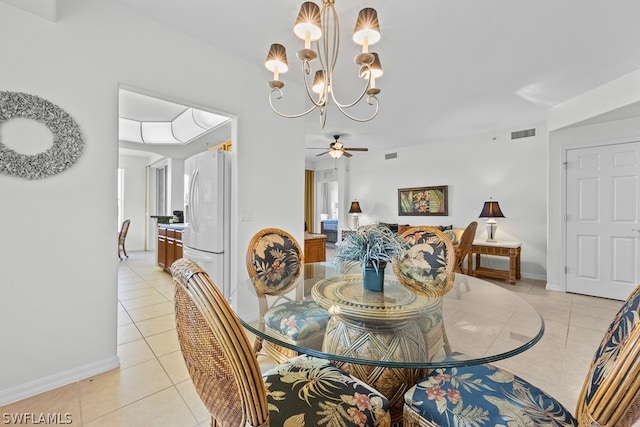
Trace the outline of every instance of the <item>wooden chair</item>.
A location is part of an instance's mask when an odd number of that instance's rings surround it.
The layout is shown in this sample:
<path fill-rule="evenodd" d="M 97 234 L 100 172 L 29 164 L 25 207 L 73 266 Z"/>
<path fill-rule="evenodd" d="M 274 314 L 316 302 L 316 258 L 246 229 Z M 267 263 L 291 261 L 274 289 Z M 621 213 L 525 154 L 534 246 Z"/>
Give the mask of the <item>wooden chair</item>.
<path fill-rule="evenodd" d="M 400 235 L 410 247 L 403 256 L 393 263 L 393 269 L 396 276 L 402 284 L 434 299 L 434 303 L 431 310 L 423 316 L 420 326 L 424 336 L 428 352 L 428 357 L 432 357 L 440 348 L 444 348 L 445 354 L 450 354 L 451 350 L 442 318 L 442 295 L 449 291 L 454 283 L 453 269 L 455 264 L 455 251 L 451 241 L 438 227 L 419 226 L 407 229 Z"/>
<path fill-rule="evenodd" d="M 347 374 L 325 360 L 303 355 L 280 365 L 262 375 L 255 353 L 237 317 L 222 294 L 203 269 L 183 257 L 172 265 L 172 273 L 175 289 L 175 313 L 178 338 L 186 366 L 196 390 L 212 417 L 211 426 L 247 426 L 320 425 L 330 416 L 336 425 L 355 426 L 390 426 L 389 401 L 374 389 Z"/>
<path fill-rule="evenodd" d="M 621 427 L 632 426 L 640 417 L 640 286 L 637 286 L 613 320 L 596 352 L 584 382 L 574 418 L 558 401 L 533 385 L 511 373 L 490 364 L 435 370 L 406 393 L 403 414 L 404 426 L 482 425 L 555 426 L 612 426 Z"/>
<path fill-rule="evenodd" d="M 120 231 L 118 235 L 118 256 L 121 261 L 122 259 L 122 254 L 128 258 L 128 254 L 126 252 L 125 243 L 130 223 L 130 219 L 125 219 L 122 224 Z"/>
<path fill-rule="evenodd" d="M 458 244 L 454 247 L 456 254 L 456 263 L 454 269 L 454 271 L 464 274 L 469 274 L 471 272 L 467 271 L 465 272 L 464 265 L 464 261 L 467 256 L 470 256 L 469 253 L 475 237 L 478 224 L 475 220 L 466 227 L 462 235 Z"/>
<path fill-rule="evenodd" d="M 295 286 L 302 270 L 303 252 L 299 244 L 291 234 L 278 228 L 266 228 L 255 234 L 249 243 L 246 255 L 246 264 L 248 272 L 260 301 L 259 316 L 267 331 L 282 341 L 301 346 L 320 349 L 329 315 L 327 311 L 319 306 L 312 299 L 300 299 L 289 295 L 291 288 Z M 262 351 L 279 363 L 299 354 L 295 351 L 257 338 L 254 346 L 256 353 Z"/>
<path fill-rule="evenodd" d="M 454 271 L 463 275 L 461 280 L 464 284 L 468 292 L 470 288 L 468 280 L 465 274 L 467 275 L 471 274 L 471 271 L 465 271 L 464 266 L 464 261 L 467 256 L 471 256 L 470 252 L 476 232 L 478 224 L 476 221 L 472 221 L 465 229 L 457 245 L 454 246 L 456 257 Z M 460 288 L 456 286 L 456 293 L 458 298 L 460 298 Z"/>

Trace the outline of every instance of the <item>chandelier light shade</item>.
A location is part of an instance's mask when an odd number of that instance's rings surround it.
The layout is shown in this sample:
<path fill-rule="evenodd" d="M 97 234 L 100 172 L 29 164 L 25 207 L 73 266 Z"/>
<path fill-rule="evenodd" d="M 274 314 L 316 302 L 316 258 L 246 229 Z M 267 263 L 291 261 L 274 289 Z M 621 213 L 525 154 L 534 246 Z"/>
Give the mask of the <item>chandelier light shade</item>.
<path fill-rule="evenodd" d="M 357 44 L 362 46 L 362 52 L 364 53 L 368 52 L 368 46 L 377 43 L 381 37 L 377 11 L 371 7 L 360 10 L 353 34 L 353 41 Z"/>
<path fill-rule="evenodd" d="M 501 210 L 498 202 L 491 200 L 484 202 L 483 208 L 479 216 L 481 218 L 488 218 L 486 225 L 488 235 L 487 242 L 498 242 L 495 238 L 495 234 L 497 230 L 497 224 L 494 218 L 503 218 L 505 217 Z"/>
<path fill-rule="evenodd" d="M 269 71 L 273 72 L 274 78 L 270 83 L 273 86 L 278 86 L 282 87 L 285 85 L 279 81 L 279 74 L 288 72 L 288 63 L 286 54 L 286 50 L 284 46 L 280 44 L 275 43 L 271 45 L 269 52 L 265 61 L 265 66 Z"/>
<path fill-rule="evenodd" d="M 301 6 L 294 28 L 294 32 L 297 37 L 305 41 L 305 48 L 310 49 L 310 42 L 319 40 L 322 36 L 320 9 L 314 2 L 304 2 Z"/>
<path fill-rule="evenodd" d="M 274 112 L 285 118 L 299 118 L 319 109 L 321 128 L 325 126 L 328 107 L 331 102 L 345 116 L 357 122 L 367 122 L 376 117 L 379 110 L 378 96 L 380 89 L 376 87 L 375 80 L 383 75 L 378 53 L 369 52 L 369 48 L 381 39 L 379 22 L 376 10 L 372 8 L 364 8 L 358 14 L 352 39 L 356 45 L 362 46 L 361 52 L 355 56 L 355 62 L 358 67 L 356 76 L 366 81 L 362 90 L 351 102 L 343 103 L 338 101 L 334 89 L 334 71 L 339 52 L 340 41 L 339 18 L 334 6 L 335 0 L 322 0 L 322 7 L 311 1 L 302 4 L 293 28 L 294 34 L 304 42 L 303 48 L 297 52 L 297 56 L 302 62 L 302 72 L 306 93 L 312 105 L 308 110 L 297 114 L 286 114 L 275 108 L 274 101 L 283 98 L 285 84 L 280 79 L 280 75 L 288 70 L 285 47 L 280 44 L 272 44 L 264 66 L 273 73 L 273 80 L 269 81 L 270 88 L 269 103 Z M 373 111 L 367 118 L 355 117 L 348 110 L 360 103 L 364 98 Z M 314 71 L 312 66 L 318 63 L 318 69 Z M 313 75 L 313 81 L 309 81 Z"/>

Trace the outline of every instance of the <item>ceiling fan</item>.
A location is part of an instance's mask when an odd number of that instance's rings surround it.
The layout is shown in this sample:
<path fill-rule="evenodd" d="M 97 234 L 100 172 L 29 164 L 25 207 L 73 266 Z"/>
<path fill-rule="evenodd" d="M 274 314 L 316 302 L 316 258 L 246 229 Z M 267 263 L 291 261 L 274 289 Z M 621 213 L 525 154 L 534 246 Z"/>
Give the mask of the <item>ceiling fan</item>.
<path fill-rule="evenodd" d="M 338 141 L 340 135 L 334 135 L 335 141 L 330 143 L 328 149 L 324 148 L 317 148 L 313 147 L 309 149 L 322 149 L 326 151 L 317 155 L 318 156 L 324 155 L 328 153 L 332 157 L 336 159 L 341 157 L 343 155 L 346 157 L 350 157 L 353 155 L 347 151 L 368 151 L 368 148 L 359 148 L 355 147 L 349 148 L 345 147 L 342 143 Z"/>

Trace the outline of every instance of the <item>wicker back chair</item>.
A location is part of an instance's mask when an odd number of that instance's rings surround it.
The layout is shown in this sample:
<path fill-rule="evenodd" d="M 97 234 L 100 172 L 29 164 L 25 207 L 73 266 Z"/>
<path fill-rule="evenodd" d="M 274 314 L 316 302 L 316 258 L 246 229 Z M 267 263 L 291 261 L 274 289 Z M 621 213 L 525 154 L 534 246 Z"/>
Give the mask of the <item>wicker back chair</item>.
<path fill-rule="evenodd" d="M 125 242 L 130 224 L 130 220 L 127 219 L 122 222 L 121 229 L 118 235 L 118 256 L 121 261 L 122 259 L 122 254 L 128 258 L 128 254 L 126 253 Z"/>
<path fill-rule="evenodd" d="M 387 400 L 375 390 L 345 373 L 325 360 L 306 356 L 300 356 L 276 367 L 262 376 L 258 362 L 246 334 L 229 304 L 204 270 L 183 257 L 172 264 L 172 272 L 175 288 L 175 313 L 178 338 L 187 369 L 198 394 L 212 416 L 211 426 L 240 426 L 297 425 L 319 425 L 327 407 L 331 407 L 341 414 L 351 414 L 358 410 L 368 426 L 388 426 L 390 422 Z M 340 417 L 341 425 L 358 426 L 349 416 Z M 371 405 L 366 409 L 357 406 L 363 397 Z M 294 385 L 288 379 L 293 377 L 297 378 Z"/>
<path fill-rule="evenodd" d="M 458 244 L 454 246 L 456 254 L 456 260 L 454 270 L 457 273 L 462 274 L 461 281 L 464 284 L 467 291 L 471 290 L 467 277 L 465 276 L 464 261 L 467 256 L 471 257 L 470 251 L 474 240 L 478 224 L 475 220 L 467 226 L 462 234 Z M 457 299 L 461 297 L 460 285 L 455 287 Z M 467 275 L 471 274 L 470 268 L 466 273 Z"/>
<path fill-rule="evenodd" d="M 440 296 L 447 292 L 454 283 L 449 280 L 439 280 L 453 271 L 455 264 L 455 249 L 450 239 L 437 227 L 425 226 L 416 226 L 406 230 L 401 235 L 409 247 L 402 257 L 393 262 L 394 273 L 401 283 L 425 294 L 431 296 Z"/>
<path fill-rule="evenodd" d="M 525 380 L 507 371 L 490 364 L 434 370 L 406 393 L 403 414 L 404 426 L 434 426 L 459 424 L 456 418 L 465 415 L 463 422 L 470 425 L 478 421 L 474 417 L 482 418 L 483 425 L 507 425 L 514 423 L 524 426 L 548 425 L 579 426 L 605 426 L 630 427 L 640 418 L 640 286 L 638 286 L 627 300 L 613 320 L 596 352 L 583 385 L 576 411 L 575 417 L 555 399 Z M 456 397 L 455 404 L 449 400 L 429 400 L 427 395 L 436 387 Z M 473 391 L 456 381 L 464 377 L 463 383 L 473 384 Z M 466 408 L 473 408 L 473 412 L 467 412 Z"/>
<path fill-rule="evenodd" d="M 451 348 L 447 337 L 442 315 L 442 295 L 450 290 L 454 283 L 452 270 L 453 271 L 455 261 L 455 251 L 451 240 L 441 231 L 437 227 L 419 226 L 407 229 L 400 235 L 410 247 L 403 256 L 393 263 L 393 269 L 396 276 L 402 284 L 434 299 L 430 309 L 423 317 L 419 323 L 425 340 L 429 359 L 441 349 L 447 354 L 451 354 Z"/>
<path fill-rule="evenodd" d="M 311 300 L 297 300 L 287 294 L 295 286 L 302 270 L 303 252 L 299 244 L 291 234 L 279 228 L 266 228 L 256 233 L 250 241 L 246 254 L 246 268 L 260 301 L 259 312 L 260 320 L 268 331 L 282 341 L 308 348 L 321 348 L 321 343 L 329 316 L 327 312 Z M 254 348 L 257 353 L 262 351 L 279 363 L 298 355 L 296 351 L 256 338 Z M 295 319 L 295 322 L 287 321 L 283 322 L 282 319 Z"/>
<path fill-rule="evenodd" d="M 476 221 L 472 221 L 465 229 L 455 249 L 456 255 L 456 262 L 454 270 L 459 273 L 465 274 L 464 267 L 464 259 L 468 256 L 475 237 L 478 224 Z M 466 273 L 467 274 L 471 273 L 468 270 Z"/>

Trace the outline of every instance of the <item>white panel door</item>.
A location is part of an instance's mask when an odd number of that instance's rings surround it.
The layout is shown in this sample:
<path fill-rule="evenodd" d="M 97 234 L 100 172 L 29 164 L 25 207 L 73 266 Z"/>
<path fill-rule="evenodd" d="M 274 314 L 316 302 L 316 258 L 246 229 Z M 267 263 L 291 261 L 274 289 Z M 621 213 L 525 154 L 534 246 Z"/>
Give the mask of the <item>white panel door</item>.
<path fill-rule="evenodd" d="M 567 260 L 566 277 L 567 291 L 590 295 L 623 300 L 634 290 L 640 279 L 639 245 L 640 239 L 639 212 L 640 189 L 639 185 L 640 165 L 640 142 L 635 142 L 567 150 L 567 193 L 566 204 Z"/>

